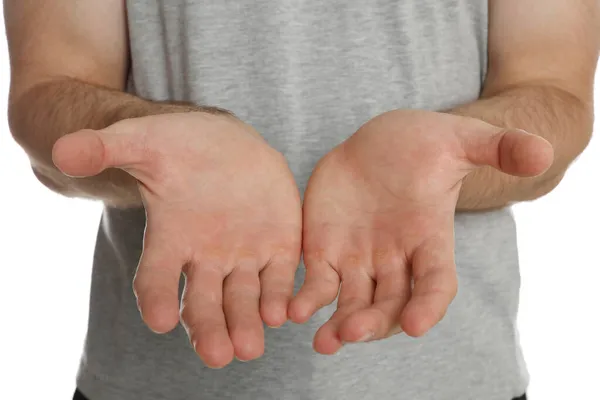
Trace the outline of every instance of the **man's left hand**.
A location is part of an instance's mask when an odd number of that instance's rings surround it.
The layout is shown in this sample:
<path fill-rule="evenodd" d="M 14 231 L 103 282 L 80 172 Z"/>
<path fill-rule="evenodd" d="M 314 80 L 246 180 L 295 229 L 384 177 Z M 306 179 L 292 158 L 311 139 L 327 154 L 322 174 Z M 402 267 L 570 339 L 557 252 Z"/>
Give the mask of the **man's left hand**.
<path fill-rule="evenodd" d="M 309 181 L 304 200 L 303 252 L 307 271 L 305 283 L 289 307 L 289 316 L 294 322 L 304 323 L 319 309 L 335 300 L 339 293 L 337 310 L 328 322 L 321 327 L 315 336 L 314 347 L 319 353 L 334 354 L 346 342 L 359 342 L 381 339 L 402 331 L 411 336 L 421 336 L 442 319 L 457 290 L 457 279 L 454 258 L 454 213 L 463 178 L 477 167 L 488 165 L 511 175 L 526 177 L 539 175 L 548 169 L 553 160 L 552 146 L 544 139 L 523 131 L 498 128 L 476 119 L 425 111 L 398 111 L 382 114 L 362 126 L 356 133 L 325 156 L 318 164 Z"/>

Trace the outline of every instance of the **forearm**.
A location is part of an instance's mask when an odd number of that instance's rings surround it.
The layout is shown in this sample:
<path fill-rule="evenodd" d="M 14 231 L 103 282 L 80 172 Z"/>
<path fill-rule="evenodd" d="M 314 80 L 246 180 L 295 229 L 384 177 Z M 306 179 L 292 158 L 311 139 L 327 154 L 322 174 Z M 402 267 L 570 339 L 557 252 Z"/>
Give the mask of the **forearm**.
<path fill-rule="evenodd" d="M 490 167 L 481 167 L 470 174 L 464 179 L 456 210 L 480 210 L 504 207 L 514 202 L 533 200 L 548 193 L 557 186 L 568 167 L 585 148 L 590 139 L 593 125 L 593 108 L 592 101 L 583 101 L 565 91 L 549 86 L 525 86 L 504 91 L 489 97 L 483 96 L 480 100 L 451 110 L 452 114 L 477 118 L 499 127 L 518 128 L 540 136 L 549 141 L 553 146 L 555 153 L 555 160 L 550 169 L 540 176 L 529 178 L 520 178 L 507 175 Z"/>
<path fill-rule="evenodd" d="M 11 98 L 9 109 L 9 118 L 11 130 L 15 139 L 29 155 L 36 177 L 47 187 L 66 196 L 98 199 L 112 206 L 123 207 L 141 206 L 141 201 L 135 179 L 122 170 L 110 169 L 94 177 L 86 178 L 69 178 L 56 169 L 52 161 L 52 149 L 55 142 L 64 135 L 83 129 L 101 129 L 124 119 L 175 112 L 197 111 L 202 109 L 193 105 L 151 102 L 126 93 L 97 86 L 71 79 L 61 79 L 42 83 L 34 86 L 16 98 Z"/>

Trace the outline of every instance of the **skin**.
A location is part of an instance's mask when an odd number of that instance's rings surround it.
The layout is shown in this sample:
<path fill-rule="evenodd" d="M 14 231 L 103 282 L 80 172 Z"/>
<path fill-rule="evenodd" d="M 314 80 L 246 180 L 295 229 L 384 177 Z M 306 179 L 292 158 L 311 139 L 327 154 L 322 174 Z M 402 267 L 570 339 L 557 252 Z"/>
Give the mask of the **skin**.
<path fill-rule="evenodd" d="M 308 278 L 289 308 L 290 319 L 299 323 L 306 322 L 315 311 L 334 300 L 341 285 L 336 313 L 315 335 L 314 348 L 322 354 L 334 354 L 343 344 L 382 339 L 401 332 L 416 337 L 424 335 L 443 318 L 458 289 L 454 253 L 454 215 L 456 211 L 474 211 L 504 207 L 513 202 L 531 200 L 546 194 L 556 187 L 570 164 L 584 150 L 591 136 L 593 121 L 593 82 L 598 56 L 598 3 L 594 1 L 549 0 L 541 8 L 536 0 L 499 0 L 490 2 L 489 71 L 480 100 L 443 112 L 397 110 L 376 117 L 364 125 L 351 137 L 324 157 L 314 170 L 304 198 L 303 249 Z"/>
<path fill-rule="evenodd" d="M 547 0 L 541 5 L 537 0 L 493 0 L 489 2 L 490 9 L 488 71 L 480 99 L 475 102 L 457 107 L 449 112 L 457 115 L 473 117 L 503 128 L 520 128 L 544 138 L 551 143 L 555 151 L 555 161 L 546 173 L 532 179 L 515 178 L 488 167 L 474 170 L 464 181 L 457 205 L 459 211 L 481 210 L 502 207 L 515 202 L 533 200 L 547 194 L 558 185 L 569 165 L 578 157 L 588 144 L 593 130 L 593 92 L 600 37 L 600 5 L 597 0 Z"/>
<path fill-rule="evenodd" d="M 35 175 L 46 186 L 68 196 L 98 199 L 111 206 L 124 208 L 144 206 L 147 216 L 143 252 L 133 285 L 142 317 L 150 329 L 159 333 L 168 332 L 180 322 L 185 326 L 196 351 L 208 367 L 219 368 L 231 362 L 234 356 L 242 360 L 250 360 L 261 356 L 264 350 L 263 322 L 271 326 L 282 325 L 287 319 L 287 307 L 292 294 L 294 277 L 301 251 L 301 204 L 296 184 L 283 156 L 268 145 L 254 129 L 224 110 L 190 104 L 148 101 L 123 92 L 129 66 L 124 2 L 120 0 L 84 1 L 58 0 L 50 3 L 31 0 L 4 1 L 12 71 L 9 118 L 12 135 L 29 155 Z M 180 307 L 178 303 L 178 281 L 182 272 L 186 278 L 186 289 Z"/>
<path fill-rule="evenodd" d="M 319 308 L 332 301 L 342 285 L 336 314 L 315 336 L 315 349 L 322 354 L 334 354 L 344 342 L 380 339 L 403 330 L 414 337 L 424 334 L 442 318 L 456 291 L 456 268 L 452 257 L 454 211 L 488 209 L 542 196 L 557 185 L 569 164 L 584 150 L 591 132 L 591 91 L 598 53 L 597 2 L 590 0 L 548 0 L 541 10 L 535 0 L 490 0 L 490 69 L 481 100 L 443 113 L 397 110 L 374 118 L 317 164 L 306 193 L 303 215 L 295 183 L 281 155 L 267 145 L 257 131 L 225 111 L 191 104 L 152 102 L 123 93 L 129 64 L 124 0 L 39 2 L 34 0 L 4 0 L 12 73 L 8 118 L 14 138 L 27 152 L 40 182 L 66 196 L 94 198 L 116 207 L 145 206 L 148 219 L 143 252 L 134 285 L 143 319 L 156 332 L 167 332 L 181 319 L 198 354 L 207 365 L 218 368 L 228 364 L 234 356 L 246 361 L 261 356 L 264 346 L 261 320 L 276 327 L 289 318 L 301 324 Z M 302 241 L 308 279 L 297 297 L 289 304 Z M 177 279 L 182 271 L 188 280 L 181 310 L 177 302 Z"/>
<path fill-rule="evenodd" d="M 553 158 L 553 149 L 543 138 L 520 131 L 502 129 L 485 123 L 480 120 L 423 111 L 394 111 L 379 116 L 368 122 L 349 139 L 332 151 L 317 165 L 309 182 L 304 201 L 304 259 L 307 270 L 306 282 L 290 307 L 290 315 L 295 322 L 304 322 L 318 309 L 334 300 L 341 283 L 337 311 L 315 336 L 314 347 L 320 353 L 333 354 L 345 343 L 381 339 L 402 331 L 412 336 L 421 336 L 441 320 L 457 291 L 456 267 L 454 263 L 454 213 L 464 177 L 479 166 L 488 165 L 516 176 L 537 176 L 549 168 Z M 396 174 L 389 171 L 403 171 Z"/>
<path fill-rule="evenodd" d="M 138 182 L 147 217 L 143 251 L 134 281 L 134 288 L 142 318 L 153 331 L 163 333 L 172 330 L 181 319 L 195 349 L 207 365 L 217 368 L 230 363 L 234 356 L 243 361 L 260 357 L 264 350 L 263 321 L 272 326 L 282 325 L 287 319 L 286 310 L 293 288 L 294 275 L 300 259 L 301 205 L 296 184 L 283 156 L 270 147 L 251 127 L 234 118 L 202 113 L 174 113 L 120 121 L 102 130 L 84 130 L 62 137 L 54 145 L 53 160 L 62 172 L 71 176 L 93 176 L 110 167 L 117 167 L 132 175 Z M 182 271 L 187 279 L 180 310 L 178 300 L 178 284 Z"/>

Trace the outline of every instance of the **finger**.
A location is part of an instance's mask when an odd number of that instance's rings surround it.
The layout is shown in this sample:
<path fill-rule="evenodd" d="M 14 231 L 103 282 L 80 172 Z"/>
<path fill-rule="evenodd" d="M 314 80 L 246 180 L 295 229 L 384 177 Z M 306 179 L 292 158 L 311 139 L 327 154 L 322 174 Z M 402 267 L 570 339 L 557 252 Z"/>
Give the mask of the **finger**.
<path fill-rule="evenodd" d="M 274 256 L 260 273 L 260 284 L 261 288 L 260 307 L 260 313 L 263 321 L 270 327 L 278 327 L 284 324 L 288 318 L 287 310 L 293 294 L 295 275 L 299 262 L 299 256 L 294 254 L 290 257 Z"/>
<path fill-rule="evenodd" d="M 124 168 L 134 168 L 145 160 L 147 151 L 144 147 L 139 135 L 118 133 L 110 130 L 92 130 L 86 129 L 61 137 L 54 145 L 52 155 L 54 164 L 60 171 L 69 176 L 80 177 L 94 176 L 111 167 Z"/>
<path fill-rule="evenodd" d="M 260 285 L 257 265 L 238 265 L 225 280 L 224 287 L 224 308 L 230 337 L 234 347 L 236 357 L 240 360 L 247 361 L 260 357 L 264 351 L 264 330 L 259 311 Z"/>
<path fill-rule="evenodd" d="M 378 340 L 400 332 L 398 328 L 401 312 L 410 298 L 411 286 L 410 270 L 401 262 L 394 262 L 386 267 L 382 266 L 377 267 L 375 296 L 373 305 L 348 317 L 343 323 L 340 329 L 340 338 L 345 342 L 357 342 L 366 337 L 370 337 L 370 340 Z"/>
<path fill-rule="evenodd" d="M 554 153 L 552 145 L 547 141 L 540 137 L 523 131 L 515 130 L 511 130 L 504 133 L 498 147 L 499 170 L 511 175 L 525 177 L 537 176 L 543 173 L 552 165 L 554 157 Z"/>
<path fill-rule="evenodd" d="M 327 261 L 320 259 L 312 259 L 305 256 L 306 274 L 304 282 L 296 296 L 291 302 L 288 310 L 289 318 L 296 323 L 304 323 L 318 310 L 334 301 L 338 294 L 340 283 L 340 279 L 338 274 Z"/>
<path fill-rule="evenodd" d="M 212 368 L 222 368 L 233 360 L 234 352 L 227 328 L 226 320 L 223 310 L 223 273 L 219 265 L 212 265 L 199 263 L 186 268 L 186 286 L 182 301 L 181 320 L 188 333 L 191 342 L 195 350 L 206 365 Z"/>
<path fill-rule="evenodd" d="M 373 281 L 364 268 L 354 269 L 346 273 L 342 273 L 342 282 L 338 304 L 338 308 L 329 321 L 324 324 L 316 333 L 314 341 L 314 347 L 316 351 L 322 354 L 335 354 L 343 344 L 340 334 L 340 327 L 349 317 L 355 313 L 365 309 L 372 305 L 375 285 Z M 373 336 L 374 332 L 368 331 L 356 341 L 364 341 L 368 340 Z"/>
<path fill-rule="evenodd" d="M 534 135 L 522 130 L 514 129 L 503 129 L 481 122 L 482 130 L 474 130 L 464 134 L 463 145 L 467 159 L 476 166 L 488 165 L 508 174 L 516 176 L 527 177 L 537 176 L 545 172 L 552 164 L 554 157 L 554 153 L 552 145 L 540 136 Z"/>
<path fill-rule="evenodd" d="M 400 318 L 401 328 L 409 335 L 415 337 L 422 336 L 443 318 L 449 305 L 457 293 L 457 284 L 456 269 L 454 261 L 453 242 L 451 234 L 444 237 L 435 237 L 428 240 L 416 249 L 412 257 L 412 270 L 414 285 L 410 299 L 403 311 Z"/>
<path fill-rule="evenodd" d="M 179 323 L 179 305 L 178 292 L 182 266 L 185 261 L 184 254 L 166 229 L 154 229 L 153 223 L 149 221 L 144 237 L 143 249 L 134 280 L 133 286 L 142 318 L 149 328 L 158 333 L 165 333 L 173 329 Z"/>

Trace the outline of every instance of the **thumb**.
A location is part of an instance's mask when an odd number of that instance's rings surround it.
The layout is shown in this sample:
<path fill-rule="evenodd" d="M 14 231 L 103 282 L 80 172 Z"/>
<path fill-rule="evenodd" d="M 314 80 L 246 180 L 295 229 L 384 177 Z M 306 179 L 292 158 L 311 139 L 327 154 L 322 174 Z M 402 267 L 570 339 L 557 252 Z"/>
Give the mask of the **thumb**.
<path fill-rule="evenodd" d="M 52 157 L 54 164 L 60 171 L 69 176 L 80 177 L 94 176 L 109 168 L 126 168 L 139 163 L 143 160 L 143 152 L 140 145 L 135 143 L 135 135 L 119 133 L 106 130 L 93 130 L 85 129 L 61 137 L 53 146 Z"/>
<path fill-rule="evenodd" d="M 483 135 L 480 130 L 473 131 L 469 138 L 465 138 L 463 144 L 467 159 L 476 166 L 488 165 L 510 175 L 524 177 L 532 177 L 542 174 L 552 165 L 554 158 L 554 151 L 552 146 L 546 139 L 519 129 L 504 129 L 485 124 Z"/>

